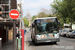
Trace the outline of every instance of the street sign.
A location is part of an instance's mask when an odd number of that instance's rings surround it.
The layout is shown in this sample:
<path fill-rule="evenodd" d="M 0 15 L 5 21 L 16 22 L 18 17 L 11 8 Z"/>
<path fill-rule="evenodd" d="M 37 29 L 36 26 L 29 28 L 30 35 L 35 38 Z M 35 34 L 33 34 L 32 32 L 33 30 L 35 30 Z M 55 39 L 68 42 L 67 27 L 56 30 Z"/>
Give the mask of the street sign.
<path fill-rule="evenodd" d="M 19 16 L 19 12 L 16 10 L 11 10 L 9 14 L 9 16 L 13 19 L 17 19 Z"/>

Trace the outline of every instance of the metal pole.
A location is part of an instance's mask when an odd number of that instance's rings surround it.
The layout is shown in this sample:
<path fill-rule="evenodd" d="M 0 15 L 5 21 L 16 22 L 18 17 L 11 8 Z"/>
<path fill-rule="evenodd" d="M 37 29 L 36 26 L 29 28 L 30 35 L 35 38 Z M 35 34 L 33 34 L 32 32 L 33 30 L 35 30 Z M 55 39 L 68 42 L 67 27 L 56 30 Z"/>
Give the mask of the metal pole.
<path fill-rule="evenodd" d="M 20 16 L 21 20 L 21 35 L 22 33 L 22 11 Z M 21 36 L 21 50 L 22 50 L 22 34 Z M 20 0 L 20 4 L 22 4 L 22 1 Z M 20 12 L 22 8 L 21 6 L 20 10 Z"/>
<path fill-rule="evenodd" d="M 18 36 L 17 38 L 17 50 L 18 50 Z"/>
<path fill-rule="evenodd" d="M 16 43 L 15 39 L 16 41 L 16 35 L 15 37 L 16 32 L 15 29 L 16 31 L 15 26 L 15 20 L 13 20 L 13 50 L 16 50 Z"/>
<path fill-rule="evenodd" d="M 21 23 L 21 50 L 22 50 L 22 21 Z"/>
<path fill-rule="evenodd" d="M 9 13 L 10 11 L 10 0 L 9 1 Z M 10 19 L 10 16 L 9 17 Z"/>
<path fill-rule="evenodd" d="M 18 28 L 16 28 L 16 32 L 17 42 L 17 50 L 18 50 L 18 37 L 17 36 L 18 32 Z"/>
<path fill-rule="evenodd" d="M 2 50 L 2 38 L 0 38 L 0 50 Z"/>

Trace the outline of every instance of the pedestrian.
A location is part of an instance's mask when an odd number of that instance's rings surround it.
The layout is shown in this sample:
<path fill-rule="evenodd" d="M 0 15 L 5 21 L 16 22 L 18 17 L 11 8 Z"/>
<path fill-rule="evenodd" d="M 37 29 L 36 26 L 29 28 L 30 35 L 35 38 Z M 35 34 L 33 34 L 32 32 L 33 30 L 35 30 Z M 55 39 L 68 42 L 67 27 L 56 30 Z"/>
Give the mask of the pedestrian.
<path fill-rule="evenodd" d="M 26 30 L 24 30 L 24 34 L 26 34 Z"/>

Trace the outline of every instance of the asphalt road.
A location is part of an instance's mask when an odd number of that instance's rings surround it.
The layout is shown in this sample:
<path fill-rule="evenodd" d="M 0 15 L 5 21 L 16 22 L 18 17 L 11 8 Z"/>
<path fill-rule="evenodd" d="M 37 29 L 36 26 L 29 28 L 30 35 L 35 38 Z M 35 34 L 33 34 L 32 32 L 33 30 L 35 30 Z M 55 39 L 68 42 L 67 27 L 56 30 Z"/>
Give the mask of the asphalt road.
<path fill-rule="evenodd" d="M 60 42 L 57 42 L 57 44 L 49 43 L 42 43 L 37 45 L 37 46 L 33 43 L 32 42 L 31 38 L 29 37 L 31 37 L 30 33 L 27 33 L 25 36 L 25 50 L 75 50 L 75 39 L 73 38 L 60 37 Z"/>

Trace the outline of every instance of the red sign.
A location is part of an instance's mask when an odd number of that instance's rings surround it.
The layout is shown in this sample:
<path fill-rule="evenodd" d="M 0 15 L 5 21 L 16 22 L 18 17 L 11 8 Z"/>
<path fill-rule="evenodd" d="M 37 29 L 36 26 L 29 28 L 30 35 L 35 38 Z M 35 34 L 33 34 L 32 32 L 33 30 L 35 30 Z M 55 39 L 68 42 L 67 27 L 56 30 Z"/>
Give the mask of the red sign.
<path fill-rule="evenodd" d="M 13 19 L 17 19 L 19 16 L 19 12 L 16 10 L 11 10 L 9 14 L 9 16 Z"/>

